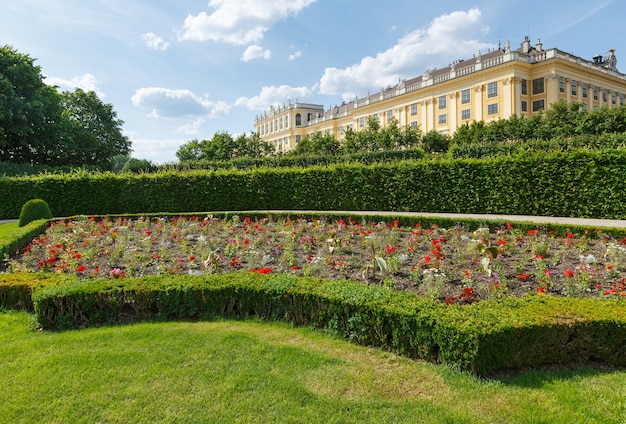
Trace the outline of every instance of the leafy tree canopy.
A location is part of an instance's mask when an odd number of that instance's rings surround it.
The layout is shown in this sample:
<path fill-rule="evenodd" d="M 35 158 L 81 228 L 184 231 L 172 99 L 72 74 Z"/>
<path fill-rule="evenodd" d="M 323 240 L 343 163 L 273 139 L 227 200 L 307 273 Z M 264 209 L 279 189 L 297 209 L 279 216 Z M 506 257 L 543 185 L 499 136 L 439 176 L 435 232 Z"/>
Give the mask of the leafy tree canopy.
<path fill-rule="evenodd" d="M 73 92 L 58 93 L 57 88 L 45 85 L 40 69 L 29 55 L 21 53 L 9 46 L 2 46 L 0 50 L 0 161 L 20 164 L 60 166 L 77 166 L 94 165 L 104 169 L 111 169 L 113 156 L 130 153 L 131 141 L 121 133 L 123 121 L 118 119 L 112 106 L 101 101 L 94 92 L 85 92 L 79 89 Z"/>
<path fill-rule="evenodd" d="M 249 158 L 257 158 L 267 156 L 274 153 L 274 147 L 270 144 L 261 139 L 259 135 L 255 133 L 249 135 L 241 134 L 234 139 L 230 133 L 226 132 L 218 132 L 209 140 L 200 140 L 194 139 L 182 145 L 176 153 L 176 155 L 180 162 L 203 161 L 224 161 L 236 158 L 248 157 Z"/>

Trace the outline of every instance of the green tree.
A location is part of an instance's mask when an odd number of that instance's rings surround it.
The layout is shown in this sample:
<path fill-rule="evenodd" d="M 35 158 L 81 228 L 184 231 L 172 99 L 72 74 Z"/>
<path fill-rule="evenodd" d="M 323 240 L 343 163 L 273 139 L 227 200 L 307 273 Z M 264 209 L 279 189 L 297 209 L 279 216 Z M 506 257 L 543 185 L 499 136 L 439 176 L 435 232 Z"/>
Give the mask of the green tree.
<path fill-rule="evenodd" d="M 274 146 L 271 144 L 265 141 L 255 132 L 254 132 L 249 135 L 241 134 L 235 139 L 234 144 L 235 150 L 232 157 L 243 157 L 258 158 L 271 155 L 275 152 Z"/>
<path fill-rule="evenodd" d="M 450 143 L 449 139 L 446 135 L 442 134 L 435 130 L 432 130 L 424 134 L 422 141 L 422 146 L 424 150 L 428 153 L 442 153 L 447 151 Z"/>
<path fill-rule="evenodd" d="M 194 139 L 180 146 L 176 153 L 176 156 L 180 162 L 188 162 L 201 160 L 203 155 L 202 143 L 196 139 Z"/>
<path fill-rule="evenodd" d="M 0 50 L 0 161 L 20 163 L 59 165 L 65 163 L 59 151 L 61 146 L 58 140 L 59 123 L 61 122 L 61 107 L 56 89 L 45 84 L 39 67 L 34 65 L 34 59 L 27 55 L 18 52 L 10 46 L 2 46 Z"/>
<path fill-rule="evenodd" d="M 215 133 L 211 140 L 202 143 L 202 159 L 214 161 L 225 161 L 230 159 L 233 157 L 233 153 L 235 149 L 235 143 L 231 134 L 225 131 L 221 132 Z"/>
<path fill-rule="evenodd" d="M 293 155 L 338 155 L 341 149 L 341 145 L 337 139 L 330 133 L 323 133 L 318 130 L 311 134 L 306 136 L 299 142 L 293 151 Z"/>
<path fill-rule="evenodd" d="M 74 165 L 96 165 L 103 169 L 111 169 L 113 158 L 118 155 L 128 155 L 131 150 L 131 142 L 122 132 L 123 121 L 118 119 L 112 105 L 103 103 L 93 91 L 86 92 L 77 88 L 73 93 L 68 91 L 61 93 L 61 103 L 64 110 L 62 115 L 64 119 L 63 144 L 66 149 L 67 163 Z"/>
<path fill-rule="evenodd" d="M 126 172 L 140 173 L 143 172 L 152 172 L 157 171 L 158 167 L 150 161 L 146 159 L 138 159 L 125 155 L 118 155 L 113 158 L 112 163 L 112 171 L 117 173 Z"/>

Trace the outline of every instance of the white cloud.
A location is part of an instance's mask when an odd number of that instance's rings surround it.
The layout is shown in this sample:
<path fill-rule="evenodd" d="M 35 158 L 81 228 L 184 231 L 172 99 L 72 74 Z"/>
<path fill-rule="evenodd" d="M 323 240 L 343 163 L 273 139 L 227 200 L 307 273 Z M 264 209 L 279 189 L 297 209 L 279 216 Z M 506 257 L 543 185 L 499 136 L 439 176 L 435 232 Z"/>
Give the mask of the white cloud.
<path fill-rule="evenodd" d="M 177 132 L 180 133 L 187 135 L 195 135 L 199 134 L 199 130 L 202 125 L 205 121 L 205 119 L 203 118 L 198 118 L 192 122 L 181 126 L 177 129 Z"/>
<path fill-rule="evenodd" d="M 301 51 L 297 51 L 289 55 L 289 60 L 294 60 L 302 56 L 302 52 Z"/>
<path fill-rule="evenodd" d="M 262 59 L 269 60 L 271 54 L 270 50 L 265 50 L 261 47 L 256 45 L 250 45 L 245 51 L 241 59 L 242 61 L 247 62 L 256 59 Z"/>
<path fill-rule="evenodd" d="M 304 87 L 292 87 L 285 85 L 279 86 L 269 86 L 263 87 L 260 94 L 251 98 L 245 97 L 240 97 L 234 105 L 247 107 L 248 109 L 255 110 L 265 110 L 272 105 L 283 105 L 289 98 L 293 101 L 310 96 L 312 93 L 311 89 Z"/>
<path fill-rule="evenodd" d="M 146 159 L 151 161 L 156 164 L 171 163 L 176 161 L 176 153 L 181 146 L 189 140 L 177 139 L 160 139 L 138 138 L 132 138 L 133 143 L 132 146 L 133 151 L 131 156 L 138 159 Z"/>
<path fill-rule="evenodd" d="M 377 89 L 397 82 L 399 77 L 413 77 L 419 75 L 432 65 L 439 65 L 443 62 L 466 57 L 469 52 L 476 52 L 480 49 L 485 49 L 492 46 L 472 39 L 472 35 L 483 33 L 489 30 L 481 25 L 481 11 L 474 7 L 468 11 L 458 11 L 437 17 L 425 28 L 416 30 L 399 39 L 397 44 L 385 51 L 377 54 L 375 57 L 367 56 L 358 63 L 343 69 L 335 68 L 326 68 L 319 85 L 320 94 L 333 95 L 340 94 L 347 100 L 369 89 Z"/>
<path fill-rule="evenodd" d="M 204 11 L 194 16 L 189 14 L 185 20 L 183 29 L 179 36 L 180 40 L 205 41 L 209 40 L 216 41 L 221 41 L 237 45 L 245 45 L 258 42 L 263 38 L 265 32 L 271 28 L 274 24 L 296 14 L 317 0 L 209 0 L 209 6 L 212 10 L 209 15 Z"/>
<path fill-rule="evenodd" d="M 170 46 L 170 42 L 167 42 L 156 34 L 152 33 L 145 33 L 140 36 L 142 40 L 148 48 L 155 50 L 163 51 L 167 50 Z"/>
<path fill-rule="evenodd" d="M 104 99 L 105 95 L 98 87 L 98 80 L 93 74 L 88 73 L 83 75 L 74 77 L 68 80 L 58 77 L 54 77 L 46 76 L 44 80 L 45 83 L 52 86 L 57 86 L 63 89 L 69 89 L 70 91 L 78 88 L 87 92 L 91 91 L 95 92 L 100 99 Z"/>
<path fill-rule="evenodd" d="M 172 89 L 157 87 L 145 87 L 137 90 L 131 99 L 134 105 L 141 108 L 150 109 L 150 116 L 154 117 L 177 118 L 198 117 L 205 116 L 214 117 L 223 115 L 229 112 L 230 106 L 226 103 L 221 101 L 215 102 L 208 99 L 208 96 L 201 97 L 186 89 Z"/>

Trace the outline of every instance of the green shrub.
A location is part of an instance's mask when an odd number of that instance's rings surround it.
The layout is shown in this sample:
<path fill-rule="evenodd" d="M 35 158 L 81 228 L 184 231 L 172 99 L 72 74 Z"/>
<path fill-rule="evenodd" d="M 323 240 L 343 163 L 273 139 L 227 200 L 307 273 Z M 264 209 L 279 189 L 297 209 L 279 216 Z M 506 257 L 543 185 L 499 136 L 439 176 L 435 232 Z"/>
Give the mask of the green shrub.
<path fill-rule="evenodd" d="M 457 213 L 586 217 L 614 219 L 626 219 L 626 193 L 623 189 L 626 172 L 626 150 L 608 150 L 596 151 L 574 150 L 566 152 L 535 153 L 497 158 L 473 159 L 449 159 L 442 157 L 426 161 L 403 161 L 370 165 L 354 164 L 337 164 L 304 168 L 264 168 L 247 171 L 233 170 L 176 172 L 172 171 L 152 174 L 92 174 L 85 172 L 63 175 L 45 175 L 33 177 L 0 177 L 0 198 L 13 198 L 15 202 L 0 202 L 0 218 L 16 216 L 20 204 L 34 197 L 47 199 L 58 216 L 140 213 L 169 213 L 246 210 L 365 210 L 441 212 Z"/>
<path fill-rule="evenodd" d="M 480 375 L 488 375 L 501 370 L 535 368 L 550 364 L 565 364 L 597 361 L 616 366 L 626 366 L 626 304 L 623 300 L 543 298 L 532 296 L 449 306 L 410 294 L 348 281 L 331 281 L 287 275 L 252 275 L 247 272 L 198 276 L 163 276 L 118 280 L 80 280 L 35 291 L 33 301 L 37 322 L 43 329 L 67 329 L 150 320 L 197 319 L 217 317 L 244 318 L 253 316 L 269 320 L 283 320 L 324 330 L 360 344 L 384 348 L 414 358 L 443 363 Z"/>
<path fill-rule="evenodd" d="M 23 205 L 20 213 L 18 226 L 22 227 L 36 220 L 43 219 L 51 219 L 53 216 L 51 211 L 48 205 L 44 200 L 40 199 L 31 199 Z"/>

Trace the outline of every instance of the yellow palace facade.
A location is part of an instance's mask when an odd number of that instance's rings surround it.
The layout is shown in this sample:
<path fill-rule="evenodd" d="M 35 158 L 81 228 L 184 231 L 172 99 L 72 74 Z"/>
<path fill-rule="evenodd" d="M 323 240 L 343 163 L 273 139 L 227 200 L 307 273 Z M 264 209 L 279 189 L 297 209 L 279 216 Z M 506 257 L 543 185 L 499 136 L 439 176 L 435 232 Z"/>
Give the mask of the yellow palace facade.
<path fill-rule="evenodd" d="M 582 102 L 584 108 L 590 110 L 605 106 L 612 107 L 624 104 L 626 92 L 626 75 L 617 71 L 614 51 L 586 60 L 555 48 L 544 50 L 540 41 L 534 47 L 527 36 L 518 50 L 511 50 L 508 41 L 505 47 L 484 53 L 479 52 L 470 59 L 456 61 L 443 69 L 429 70 L 415 78 L 403 80 L 374 94 L 328 109 L 321 105 L 297 102 L 271 108 L 255 118 L 255 129 L 262 139 L 273 144 L 279 152 L 293 149 L 302 138 L 317 131 L 334 135 L 336 139 L 342 141 L 348 128 L 358 131 L 366 126 L 369 117 L 376 119 L 384 126 L 394 118 L 400 126 L 418 126 L 423 133 L 434 130 L 451 136 L 461 124 L 477 121 L 489 122 L 500 119 L 507 119 L 514 115 L 527 117 L 549 107 L 553 103 L 559 100 Z"/>

